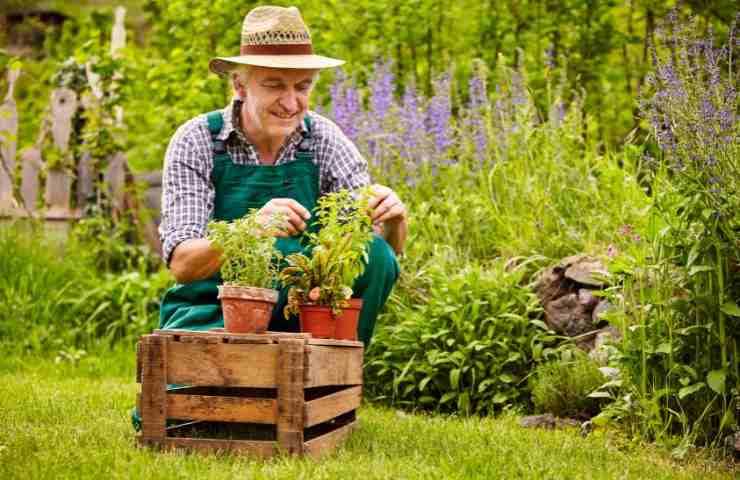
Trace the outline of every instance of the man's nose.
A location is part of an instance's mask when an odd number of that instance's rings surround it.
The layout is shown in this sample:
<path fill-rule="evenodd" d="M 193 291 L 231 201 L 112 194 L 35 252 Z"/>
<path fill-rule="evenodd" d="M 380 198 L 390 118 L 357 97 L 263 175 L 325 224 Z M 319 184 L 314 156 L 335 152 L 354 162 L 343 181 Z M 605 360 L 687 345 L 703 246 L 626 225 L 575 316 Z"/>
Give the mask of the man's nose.
<path fill-rule="evenodd" d="M 294 89 L 289 89 L 280 97 L 280 104 L 286 111 L 290 113 L 294 112 L 299 109 L 298 97 Z"/>

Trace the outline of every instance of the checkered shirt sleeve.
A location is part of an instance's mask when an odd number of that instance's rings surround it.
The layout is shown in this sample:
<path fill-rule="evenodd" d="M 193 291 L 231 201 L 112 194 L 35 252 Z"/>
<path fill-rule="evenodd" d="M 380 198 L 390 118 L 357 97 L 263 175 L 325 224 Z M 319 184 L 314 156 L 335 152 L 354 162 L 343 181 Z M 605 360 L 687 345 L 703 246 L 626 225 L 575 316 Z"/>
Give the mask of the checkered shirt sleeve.
<path fill-rule="evenodd" d="M 174 248 L 184 240 L 206 237 L 207 222 L 213 217 L 215 190 L 211 178 L 213 163 L 213 144 L 205 116 L 201 115 L 189 121 L 179 128 L 171 140 L 166 153 L 163 176 L 162 217 L 159 231 L 163 247 L 163 256 L 168 265 Z M 371 183 L 367 163 L 356 147 L 334 122 L 314 112 L 308 112 L 313 121 L 311 150 L 314 154 L 314 161 L 319 167 L 319 189 L 322 195 L 343 189 L 355 190 Z M 227 150 L 233 162 L 239 164 L 260 164 L 256 148 L 248 143 L 243 134 L 234 130 L 234 125 L 238 123 L 238 102 L 224 109 L 224 129 L 219 137 L 226 138 Z M 277 165 L 293 161 L 301 136 L 297 130 L 288 140 L 277 156 Z"/>

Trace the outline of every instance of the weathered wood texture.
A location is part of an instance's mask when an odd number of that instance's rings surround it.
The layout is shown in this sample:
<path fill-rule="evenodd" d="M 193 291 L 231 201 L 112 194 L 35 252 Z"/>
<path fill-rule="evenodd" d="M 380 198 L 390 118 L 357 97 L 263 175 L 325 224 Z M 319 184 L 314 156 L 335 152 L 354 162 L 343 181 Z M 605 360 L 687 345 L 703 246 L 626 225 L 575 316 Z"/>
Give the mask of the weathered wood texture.
<path fill-rule="evenodd" d="M 168 394 L 167 399 L 167 415 L 172 418 L 196 420 L 273 424 L 277 422 L 278 414 L 277 399 L 269 399 L 194 395 Z"/>
<path fill-rule="evenodd" d="M 166 337 L 150 335 L 143 337 L 142 350 L 142 398 L 141 403 L 142 437 L 151 442 L 162 442 L 165 436 L 166 422 L 166 382 L 168 341 Z"/>
<path fill-rule="evenodd" d="M 276 344 L 252 345 L 248 348 L 230 344 L 203 344 L 176 342 L 172 341 L 168 353 L 167 383 L 195 385 L 245 386 L 263 388 L 277 387 L 277 368 L 279 348 Z"/>
<path fill-rule="evenodd" d="M 348 424 L 342 426 L 337 429 L 320 436 L 304 443 L 304 454 L 315 458 L 319 458 L 335 450 L 337 446 L 341 444 L 350 434 L 353 430 L 357 428 L 358 422 L 356 420 Z"/>
<path fill-rule="evenodd" d="M 15 166 L 18 125 L 18 119 L 16 103 L 13 95 L 15 83 L 21 70 L 13 69 L 8 71 L 8 90 L 5 98 L 3 102 L 0 106 L 0 211 L 12 209 L 14 207 L 12 185 L 12 176 Z"/>
<path fill-rule="evenodd" d="M 260 335 L 239 335 L 222 332 L 201 332 L 162 330 L 143 337 L 137 347 L 137 379 L 141 379 L 142 388 L 137 400 L 142 416 L 142 433 L 138 441 L 141 445 L 214 451 L 226 450 L 250 453 L 265 457 L 281 452 L 319 456 L 333 450 L 356 426 L 355 413 L 361 402 L 362 388 L 362 342 L 321 340 L 321 345 L 313 345 L 311 335 L 272 332 Z M 202 422 L 224 422 L 246 426 L 245 440 L 229 440 L 193 438 L 203 434 L 188 432 L 186 436 L 165 428 L 166 418 Z M 165 386 L 169 383 L 189 386 L 168 391 Z M 264 424 L 262 434 L 252 431 L 250 425 Z M 306 435 L 315 436 L 319 430 L 324 434 L 305 442 Z"/>
<path fill-rule="evenodd" d="M 363 348 L 335 348 L 324 346 L 310 345 L 306 347 L 307 371 L 306 387 L 329 385 L 358 385 L 362 383 Z"/>
<path fill-rule="evenodd" d="M 278 443 L 281 449 L 291 454 L 302 454 L 303 446 L 304 380 L 304 356 L 305 340 L 285 338 L 279 341 L 280 355 L 280 367 L 278 373 L 278 416 L 277 429 Z"/>
<path fill-rule="evenodd" d="M 304 426 L 308 427 L 330 420 L 343 414 L 359 408 L 362 396 L 362 386 L 355 386 L 305 403 Z"/>

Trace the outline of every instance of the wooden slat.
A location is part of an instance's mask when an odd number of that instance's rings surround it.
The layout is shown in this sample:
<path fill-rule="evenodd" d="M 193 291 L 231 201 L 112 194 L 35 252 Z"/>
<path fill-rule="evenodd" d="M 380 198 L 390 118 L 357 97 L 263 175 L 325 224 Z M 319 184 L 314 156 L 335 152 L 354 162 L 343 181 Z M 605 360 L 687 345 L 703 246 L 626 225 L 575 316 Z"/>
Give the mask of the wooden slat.
<path fill-rule="evenodd" d="M 314 458 L 318 458 L 335 450 L 338 445 L 347 438 L 352 431 L 357 427 L 359 421 L 356 420 L 352 422 L 328 433 L 304 443 L 304 454 Z"/>
<path fill-rule="evenodd" d="M 141 383 L 142 377 L 142 342 L 138 341 L 136 345 L 136 372 L 135 377 L 137 383 Z"/>
<path fill-rule="evenodd" d="M 312 338 L 306 342 L 310 345 L 328 346 L 345 347 L 363 348 L 363 343 L 359 341 L 332 339 Z"/>
<path fill-rule="evenodd" d="M 362 386 L 355 386 L 305 403 L 304 427 L 309 427 L 329 420 L 342 414 L 356 409 L 360 406 L 362 395 Z"/>
<path fill-rule="evenodd" d="M 76 188 L 77 192 L 77 206 L 84 206 L 88 200 L 88 198 L 94 194 L 94 188 L 95 174 L 94 167 L 91 155 L 86 151 L 80 158 L 77 168 L 77 184 Z"/>
<path fill-rule="evenodd" d="M 307 370 L 305 387 L 310 387 L 328 385 L 362 385 L 363 348 L 339 348 L 312 345 L 306 346 Z"/>
<path fill-rule="evenodd" d="M 0 155 L 0 159 L 3 163 L 0 166 L 0 210 L 10 209 L 13 204 L 12 177 L 15 166 L 15 162 L 18 128 L 18 119 L 16 103 L 14 97 L 14 85 L 20 73 L 18 69 L 8 70 L 8 90 L 5 98 L 3 102 L 0 106 Z"/>
<path fill-rule="evenodd" d="M 124 207 L 125 181 L 127 165 L 125 153 L 119 152 L 112 155 L 108 160 L 108 167 L 104 174 L 104 179 L 108 187 L 108 191 L 113 209 L 117 212 L 121 213 Z"/>
<path fill-rule="evenodd" d="M 305 339 L 298 339 L 285 338 L 279 340 L 280 354 L 280 368 L 278 372 L 278 402 L 279 414 L 277 424 L 277 438 L 280 449 L 290 454 L 302 454 L 303 450 L 304 380 L 304 359 Z"/>
<path fill-rule="evenodd" d="M 51 131 L 55 146 L 63 153 L 69 151 L 69 142 L 72 130 L 72 119 L 77 109 L 78 103 L 76 94 L 73 90 L 66 88 L 57 88 L 52 91 L 51 98 L 51 104 L 52 124 Z"/>
<path fill-rule="evenodd" d="M 167 410 L 169 418 L 198 420 L 271 424 L 277 423 L 277 401 L 273 399 L 250 398 L 196 395 L 183 395 L 170 393 L 167 398 Z"/>
<path fill-rule="evenodd" d="M 223 386 L 240 386 L 260 388 L 277 388 L 277 370 L 279 349 L 278 345 L 254 345 L 246 349 L 242 345 L 220 344 L 191 344 L 173 341 L 169 343 L 167 362 L 167 382 L 177 384 Z"/>
<path fill-rule="evenodd" d="M 70 201 L 72 178 L 65 169 L 52 169 L 47 172 L 45 198 L 45 202 L 49 209 L 49 216 L 66 216 L 70 214 Z"/>
<path fill-rule="evenodd" d="M 35 146 L 25 151 L 22 155 L 21 160 L 22 164 L 21 193 L 21 197 L 27 211 L 34 212 L 36 209 L 39 196 L 39 175 L 42 165 L 42 159 L 40 149 Z"/>
<path fill-rule="evenodd" d="M 143 338 L 142 353 L 142 389 L 141 400 L 142 436 L 152 442 L 160 442 L 165 438 L 166 416 L 166 380 L 168 339 L 160 336 L 148 335 Z"/>

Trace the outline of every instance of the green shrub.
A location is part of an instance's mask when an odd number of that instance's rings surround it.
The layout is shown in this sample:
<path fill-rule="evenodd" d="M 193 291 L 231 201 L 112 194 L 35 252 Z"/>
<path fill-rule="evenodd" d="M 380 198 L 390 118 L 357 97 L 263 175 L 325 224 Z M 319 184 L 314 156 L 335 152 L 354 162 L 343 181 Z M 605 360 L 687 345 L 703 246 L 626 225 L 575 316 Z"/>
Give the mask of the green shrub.
<path fill-rule="evenodd" d="M 566 417 L 589 418 L 599 413 L 600 399 L 587 397 L 607 381 L 597 365 L 583 351 L 576 350 L 563 350 L 560 358 L 537 366 L 530 380 L 530 386 L 532 393 L 532 400 L 537 411 L 550 413 L 559 417 Z"/>
<path fill-rule="evenodd" d="M 507 271 L 503 262 L 497 261 L 485 266 L 470 263 L 453 273 L 443 259 L 450 251 L 440 251 L 437 260 L 418 274 L 423 275 L 424 290 L 418 292 L 421 301 L 410 303 L 392 303 L 384 323 L 370 347 L 365 377 L 367 389 L 373 397 L 413 407 L 465 413 L 491 413 L 507 405 L 523 405 L 529 401 L 529 393 L 525 380 L 534 361 L 547 355 L 546 345 L 554 339 L 541 321 L 537 320 L 540 310 L 539 302 L 529 288 L 522 283 L 526 268 Z"/>
<path fill-rule="evenodd" d="M 0 251 L 9 253 L 0 256 L 0 341 L 14 348 L 37 350 L 59 350 L 101 341 L 108 343 L 123 339 L 129 340 L 157 326 L 159 299 L 172 280 L 168 272 L 162 269 L 150 274 L 145 271 L 129 271 L 120 273 L 100 272 L 88 253 L 99 246 L 72 242 L 64 247 L 61 239 L 44 233 L 43 229 L 25 224 L 0 227 Z"/>

